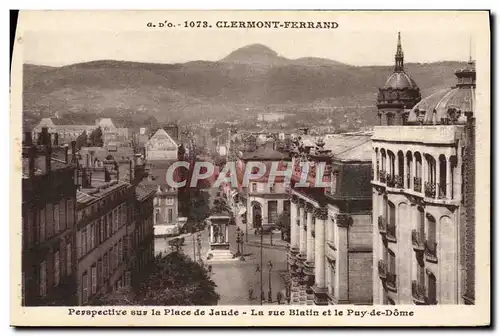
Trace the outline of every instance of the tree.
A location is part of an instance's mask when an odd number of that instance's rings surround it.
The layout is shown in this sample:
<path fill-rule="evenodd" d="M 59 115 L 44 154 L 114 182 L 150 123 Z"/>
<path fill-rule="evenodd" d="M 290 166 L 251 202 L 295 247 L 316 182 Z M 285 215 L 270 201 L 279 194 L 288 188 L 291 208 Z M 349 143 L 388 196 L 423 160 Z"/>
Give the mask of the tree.
<path fill-rule="evenodd" d="M 220 297 L 216 290 L 216 285 L 210 278 L 206 269 L 202 266 L 181 253 L 173 252 L 162 258 L 156 258 L 143 273 L 147 274 L 137 286 L 133 288 L 129 287 L 121 288 L 116 291 L 102 295 L 94 302 L 94 305 L 131 305 L 142 306 L 146 305 L 173 306 L 217 305 Z"/>
<path fill-rule="evenodd" d="M 181 252 L 183 245 L 184 247 L 185 239 L 183 238 L 173 238 L 175 239 L 171 239 L 168 243 L 175 251 L 176 252 Z"/>
<path fill-rule="evenodd" d="M 88 137 L 86 131 L 84 131 L 77 137 L 76 142 L 76 147 L 78 150 L 87 145 Z"/>
<path fill-rule="evenodd" d="M 290 211 L 286 210 L 280 214 L 276 222 L 276 226 L 280 231 L 281 229 L 281 239 L 285 241 L 290 242 L 290 229 L 291 231 L 290 222 Z"/>
<path fill-rule="evenodd" d="M 180 207 L 180 212 L 186 217 L 190 219 L 189 223 L 194 226 L 195 229 L 203 229 L 203 225 L 204 221 L 210 214 L 209 199 L 209 195 L 206 191 L 198 189 L 190 189 L 189 194 L 184 197 L 183 201 L 179 200 Z M 189 231 L 193 231 L 188 228 L 187 229 Z"/>
<path fill-rule="evenodd" d="M 212 138 L 216 138 L 219 134 L 217 129 L 214 125 L 210 130 L 210 135 Z"/>
<path fill-rule="evenodd" d="M 98 127 L 91 132 L 89 139 L 91 146 L 98 147 L 103 147 L 104 144 L 103 139 L 103 135 L 101 127 Z"/>
<path fill-rule="evenodd" d="M 219 197 L 215 199 L 211 210 L 211 213 L 217 214 L 221 214 L 227 212 L 231 211 L 230 210 L 226 202 L 223 198 Z"/>
<path fill-rule="evenodd" d="M 96 306 L 101 306 L 105 305 L 114 306 L 114 305 L 118 306 L 135 305 L 136 303 L 136 295 L 131 287 L 125 286 L 127 287 L 122 287 L 113 292 L 106 293 L 98 297 L 92 304 Z"/>

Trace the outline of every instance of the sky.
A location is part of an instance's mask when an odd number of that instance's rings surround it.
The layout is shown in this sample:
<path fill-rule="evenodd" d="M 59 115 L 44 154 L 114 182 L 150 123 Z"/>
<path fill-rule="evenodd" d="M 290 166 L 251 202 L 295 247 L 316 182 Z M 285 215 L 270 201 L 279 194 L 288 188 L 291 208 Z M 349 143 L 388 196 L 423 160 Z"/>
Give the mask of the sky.
<path fill-rule="evenodd" d="M 458 15 L 420 16 L 405 16 L 399 13 L 386 17 L 377 14 L 364 17 L 357 15 L 320 15 L 314 12 L 308 17 L 295 15 L 292 19 L 339 22 L 339 28 L 327 30 L 313 29 L 308 30 L 226 29 L 147 29 L 145 24 L 150 17 L 143 13 L 127 13 L 140 25 L 136 26 L 127 25 L 122 29 L 99 19 L 98 15 L 92 14 L 92 26 L 83 26 L 79 20 L 88 23 L 83 15 L 55 19 L 45 18 L 42 25 L 32 18 L 23 33 L 23 58 L 25 63 L 59 66 L 95 60 L 109 59 L 144 62 L 177 63 L 197 60 L 218 61 L 240 47 L 256 43 L 262 44 L 274 50 L 281 56 L 292 59 L 304 57 L 315 57 L 326 58 L 353 65 L 393 65 L 398 31 L 401 31 L 405 62 L 468 61 L 472 43 L 472 57 L 474 57 L 474 26 Z M 221 19 L 239 19 L 250 20 L 249 16 L 226 12 L 214 14 L 208 18 L 214 23 Z M 253 13 L 258 20 L 290 20 L 290 17 L 266 12 L 267 16 L 261 13 Z M 176 21 L 183 22 L 185 18 L 177 14 Z M 123 24 L 123 18 L 116 22 Z M 65 29 L 60 29 L 64 22 Z"/>

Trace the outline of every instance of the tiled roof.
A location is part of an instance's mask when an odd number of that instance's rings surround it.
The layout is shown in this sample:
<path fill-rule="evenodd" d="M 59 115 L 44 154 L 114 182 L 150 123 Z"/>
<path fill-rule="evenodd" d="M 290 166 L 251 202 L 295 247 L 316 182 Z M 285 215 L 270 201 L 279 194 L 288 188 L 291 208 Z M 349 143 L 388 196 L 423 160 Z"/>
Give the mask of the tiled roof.
<path fill-rule="evenodd" d="M 247 160 L 255 159 L 270 160 L 283 160 L 288 158 L 288 156 L 280 152 L 275 150 L 268 146 L 259 146 L 255 151 L 251 152 L 244 152 L 242 156 L 242 159 Z"/>
<path fill-rule="evenodd" d="M 372 155 L 371 132 L 366 132 L 364 133 L 355 133 L 335 134 L 324 138 L 325 144 L 324 149 L 330 150 L 334 158 L 335 159 L 343 161 L 372 161 Z"/>

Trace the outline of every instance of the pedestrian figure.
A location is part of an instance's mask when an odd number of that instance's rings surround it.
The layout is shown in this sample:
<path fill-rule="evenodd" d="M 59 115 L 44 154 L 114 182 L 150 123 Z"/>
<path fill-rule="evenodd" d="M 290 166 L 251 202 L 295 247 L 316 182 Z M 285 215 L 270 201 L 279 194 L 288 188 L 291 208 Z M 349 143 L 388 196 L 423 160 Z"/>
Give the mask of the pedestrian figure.
<path fill-rule="evenodd" d="M 249 288 L 248 292 L 249 300 L 252 300 L 253 298 L 253 289 L 251 288 Z"/>
<path fill-rule="evenodd" d="M 278 292 L 277 295 L 277 301 L 279 305 L 281 304 L 282 296 L 281 292 Z"/>
<path fill-rule="evenodd" d="M 261 291 L 261 301 L 264 302 L 265 302 L 265 296 L 263 291 Z"/>
<path fill-rule="evenodd" d="M 260 268 L 258 264 L 256 267 L 256 272 L 260 272 Z"/>

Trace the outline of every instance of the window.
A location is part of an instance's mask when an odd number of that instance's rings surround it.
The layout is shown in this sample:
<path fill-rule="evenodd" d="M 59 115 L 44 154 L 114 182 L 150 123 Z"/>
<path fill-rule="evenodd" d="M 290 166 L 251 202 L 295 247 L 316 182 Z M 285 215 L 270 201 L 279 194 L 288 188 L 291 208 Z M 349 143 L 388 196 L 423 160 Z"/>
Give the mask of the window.
<path fill-rule="evenodd" d="M 109 255 L 110 261 L 110 274 L 113 270 L 114 272 L 115 266 L 115 260 L 114 247 L 111 247 Z"/>
<path fill-rule="evenodd" d="M 118 230 L 118 226 L 119 228 L 118 222 L 119 224 L 118 218 L 119 220 L 118 215 L 118 210 L 116 209 L 114 210 L 113 211 L 113 215 L 114 219 L 113 223 L 114 227 L 113 228 L 113 232 L 119 231 Z"/>
<path fill-rule="evenodd" d="M 103 259 L 103 273 L 104 279 L 107 279 L 109 275 L 109 260 L 108 253 L 105 253 Z"/>
<path fill-rule="evenodd" d="M 109 238 L 113 234 L 112 229 L 112 215 L 110 212 L 107 216 L 107 237 Z"/>
<path fill-rule="evenodd" d="M 274 224 L 276 221 L 278 216 L 277 209 L 277 201 L 273 200 L 274 201 L 268 201 L 268 215 L 269 223 L 270 223 Z"/>
<path fill-rule="evenodd" d="M 285 200 L 283 203 L 283 208 L 284 212 L 288 212 L 289 214 L 290 210 L 290 202 L 289 200 Z"/>
<path fill-rule="evenodd" d="M 161 210 L 157 209 L 155 211 L 155 224 L 159 224 L 160 222 L 160 211 Z"/>
<path fill-rule="evenodd" d="M 252 192 L 257 192 L 257 183 L 252 183 L 252 190 L 251 188 Z"/>
<path fill-rule="evenodd" d="M 66 199 L 62 199 L 60 202 L 59 207 L 59 214 L 60 228 L 61 230 L 65 230 L 67 227 L 67 220 Z"/>
<path fill-rule="evenodd" d="M 102 286 L 103 282 L 103 263 L 101 257 L 98 261 L 97 265 L 97 269 L 98 285 L 101 286 Z"/>
<path fill-rule="evenodd" d="M 60 217 L 59 204 L 55 204 L 54 207 L 54 228 L 56 235 L 60 230 Z"/>
<path fill-rule="evenodd" d="M 104 225 L 104 221 L 101 217 L 101 219 L 99 219 L 99 229 L 100 233 L 99 238 L 99 244 L 101 244 L 105 239 L 105 235 L 104 231 L 105 229 Z"/>
<path fill-rule="evenodd" d="M 82 300 L 83 304 L 86 304 L 88 301 L 88 295 L 89 297 L 88 288 L 88 274 L 85 272 L 82 276 Z"/>
<path fill-rule="evenodd" d="M 87 252 L 87 231 L 85 227 L 82 231 L 81 236 L 81 253 L 82 251 L 81 257 L 83 257 Z"/>
<path fill-rule="evenodd" d="M 437 303 L 437 283 L 436 278 L 432 272 L 428 271 L 428 275 L 427 279 L 428 283 L 428 304 L 432 305 L 436 305 Z"/>
<path fill-rule="evenodd" d="M 46 261 L 44 261 L 40 264 L 40 268 L 39 289 L 39 293 L 41 297 L 45 297 L 47 294 L 47 268 Z"/>
<path fill-rule="evenodd" d="M 168 223 L 172 223 L 173 221 L 173 211 L 172 209 L 168 209 Z"/>
<path fill-rule="evenodd" d="M 174 198 L 172 197 L 168 197 L 166 200 L 166 205 L 173 205 L 174 203 Z"/>
<path fill-rule="evenodd" d="M 387 121 L 387 125 L 390 126 L 394 124 L 394 115 L 391 113 L 387 113 L 386 115 Z"/>
<path fill-rule="evenodd" d="M 93 250 L 95 247 L 95 225 L 93 222 L 90 227 L 90 244 L 89 250 Z"/>
<path fill-rule="evenodd" d="M 120 262 L 123 261 L 123 240 L 121 239 L 120 238 L 118 246 L 119 254 L 119 258 Z"/>
<path fill-rule="evenodd" d="M 390 202 L 387 203 L 388 207 L 388 219 L 387 223 L 388 223 L 387 231 L 387 235 L 391 238 L 396 239 L 396 209 L 394 204 Z"/>
<path fill-rule="evenodd" d="M 42 208 L 40 212 L 40 232 L 39 236 L 40 238 L 40 242 L 44 242 L 46 238 L 46 223 L 45 208 Z"/>
<path fill-rule="evenodd" d="M 69 276 L 72 272 L 72 256 L 71 243 L 68 243 L 66 246 L 66 275 L 68 275 Z"/>
<path fill-rule="evenodd" d="M 58 251 L 57 250 L 54 254 L 54 286 L 58 286 L 60 282 L 60 275 L 61 277 L 60 270 L 60 252 Z"/>
<path fill-rule="evenodd" d="M 54 228 L 54 216 L 53 205 L 49 203 L 49 204 L 46 205 L 46 223 L 47 237 L 52 237 Z"/>
<path fill-rule="evenodd" d="M 92 294 L 95 294 L 97 291 L 97 268 L 95 264 L 94 264 L 91 269 L 91 286 Z"/>

